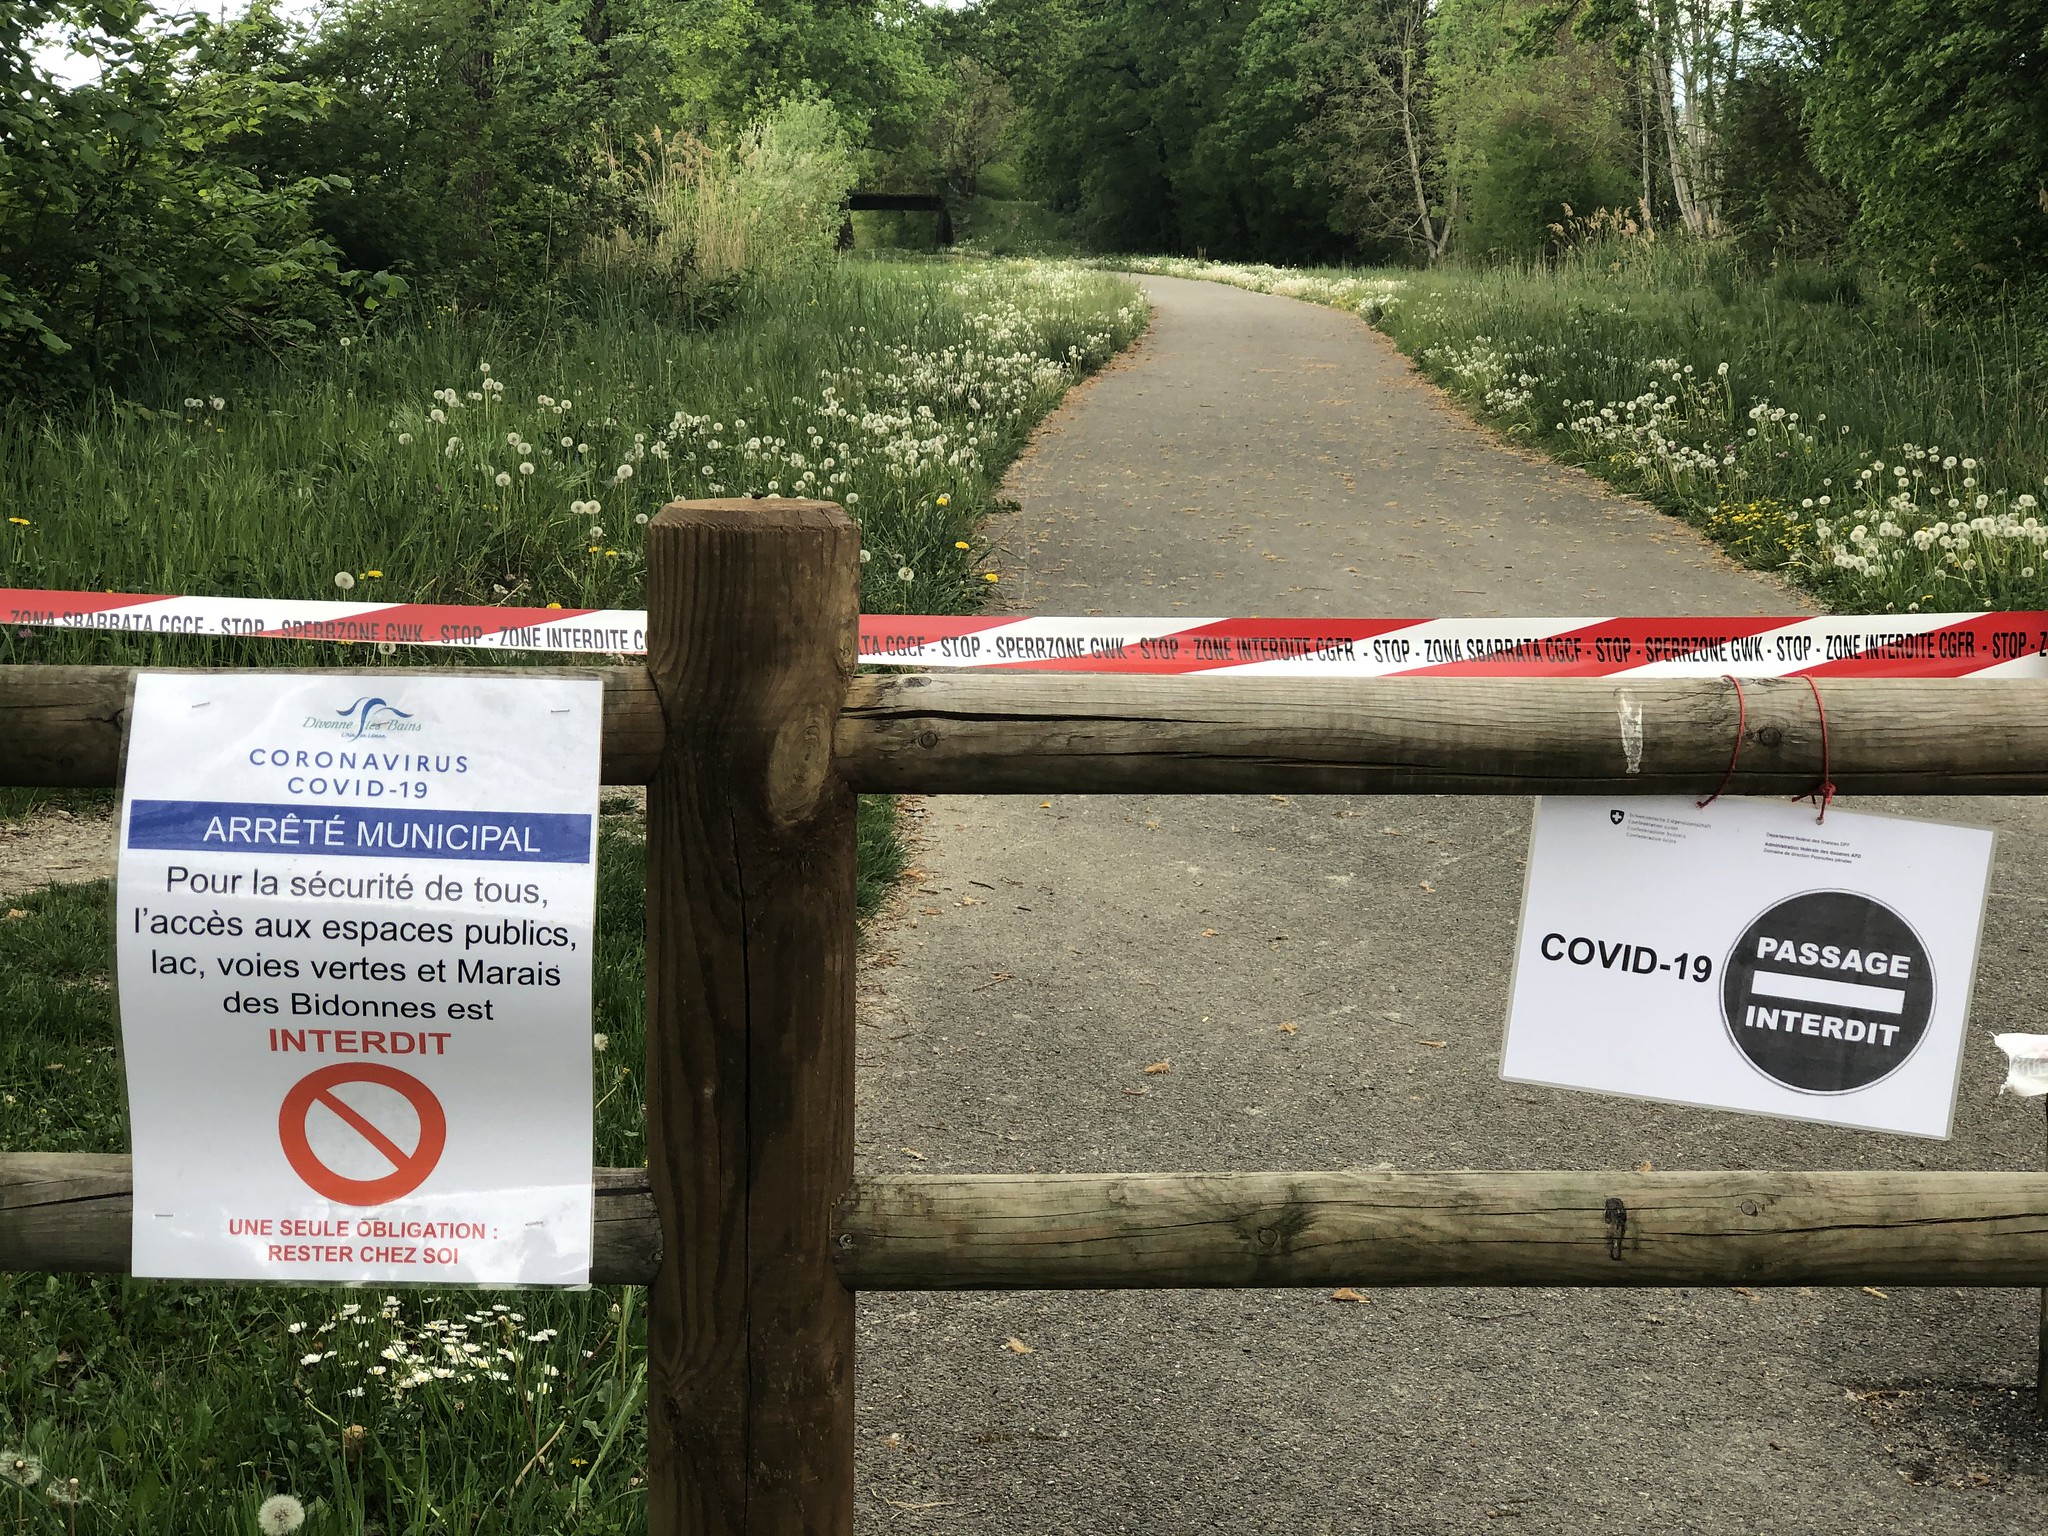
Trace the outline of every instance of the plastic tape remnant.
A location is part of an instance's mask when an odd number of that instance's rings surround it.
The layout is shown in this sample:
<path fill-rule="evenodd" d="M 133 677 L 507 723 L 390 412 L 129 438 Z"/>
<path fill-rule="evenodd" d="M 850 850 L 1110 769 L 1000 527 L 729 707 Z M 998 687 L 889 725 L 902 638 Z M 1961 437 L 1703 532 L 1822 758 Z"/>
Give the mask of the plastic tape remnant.
<path fill-rule="evenodd" d="M 2008 1074 L 1999 1091 L 2029 1098 L 2048 1095 L 2048 1034 L 2004 1033 L 1993 1036 L 1994 1042 L 2008 1057 Z"/>

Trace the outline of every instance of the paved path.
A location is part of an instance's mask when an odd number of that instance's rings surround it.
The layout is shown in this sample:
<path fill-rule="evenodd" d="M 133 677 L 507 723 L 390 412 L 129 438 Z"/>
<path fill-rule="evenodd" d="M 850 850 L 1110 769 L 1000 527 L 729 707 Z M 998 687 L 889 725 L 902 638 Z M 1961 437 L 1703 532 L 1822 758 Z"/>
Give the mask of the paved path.
<path fill-rule="evenodd" d="M 1429 1536 L 1434 1532 L 2039 1533 L 2048 1522 L 2047 1441 L 2031 1415 L 2032 1292 L 1585 1291 L 1377 1290 L 1361 1305 L 1313 1291 L 863 1296 L 860 1308 L 861 1531 Z M 1529 805 L 1505 799 L 1033 797 L 931 799 L 921 805 L 921 879 L 875 940 L 862 982 L 860 1165 L 874 1171 L 1543 1167 L 2029 1167 L 2042 1155 L 2041 1111 L 1996 1099 L 1991 1029 L 2040 1028 L 2043 822 L 2007 800 L 1925 807 L 2006 830 L 1955 1141 L 1939 1144 L 1503 1085 L 1496 1072 Z M 1152 278 L 1156 325 L 1133 357 L 1075 396 L 1011 478 L 1021 511 L 997 523 L 1009 600 L 1021 611 L 1275 615 L 1786 612 L 1798 601 L 1683 530 L 1574 473 L 1515 454 L 1447 409 L 1382 338 L 1334 311 L 1224 287 Z"/>

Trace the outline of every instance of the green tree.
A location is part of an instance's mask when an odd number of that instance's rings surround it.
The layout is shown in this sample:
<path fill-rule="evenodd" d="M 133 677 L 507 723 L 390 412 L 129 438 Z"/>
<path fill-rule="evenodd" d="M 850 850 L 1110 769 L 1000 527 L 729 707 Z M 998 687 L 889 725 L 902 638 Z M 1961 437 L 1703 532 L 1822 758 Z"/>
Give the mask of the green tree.
<path fill-rule="evenodd" d="M 1549 248 L 1567 207 L 1580 213 L 1634 205 L 1639 195 L 1640 98 L 1628 60 L 1605 41 L 1582 37 L 1576 5 L 1552 6 L 1537 0 L 1443 0 L 1430 20 L 1431 67 L 1447 177 L 1462 206 L 1458 248 L 1472 255 L 1530 257 Z"/>
<path fill-rule="evenodd" d="M 1327 178 L 1333 193 L 1333 221 L 1369 248 L 1380 246 L 1433 263 L 1446 254 L 1457 207 L 1444 171 L 1428 49 L 1430 0 L 1358 0 L 1328 11 L 1313 32 L 1321 92 L 1319 110 L 1306 131 L 1328 154 Z"/>
<path fill-rule="evenodd" d="M 1980 297 L 2001 288 L 2048 288 L 2048 11 L 2036 0 L 1802 0 L 1800 14 L 1816 45 L 1821 65 L 1808 93 L 1814 150 L 1820 166 L 1850 188 L 1859 202 L 1858 233 L 1872 257 L 1937 296 L 1952 300 Z"/>
<path fill-rule="evenodd" d="M 282 344 L 309 334 L 344 311 L 357 275 L 342 270 L 335 247 L 314 228 L 313 203 L 344 185 L 335 175 L 281 172 L 250 149 L 278 124 L 309 124 L 324 107 L 319 90 L 288 78 L 276 62 L 277 17 L 264 5 L 225 27 L 200 17 L 165 18 L 141 1 L 59 7 L 57 37 L 98 66 L 93 79 L 65 89 L 37 65 L 32 49 L 49 9 L 0 0 L 0 134 L 0 378 L 79 384 L 103 380 L 144 353 L 202 344 Z"/>
<path fill-rule="evenodd" d="M 1220 256 L 1312 261 L 1343 255 L 1345 243 L 1330 226 L 1322 154 L 1301 132 L 1315 109 L 1308 51 L 1318 7 L 1314 0 L 1190 0 L 1056 0 L 1056 9 L 1035 13 L 1031 0 L 990 0 L 995 22 L 1025 36 L 1049 14 L 1059 25 L 1036 28 L 1052 49 L 1012 79 L 1028 110 L 1029 160 L 1053 206 L 1073 212 L 1092 239 L 1109 248 L 1206 252 Z"/>

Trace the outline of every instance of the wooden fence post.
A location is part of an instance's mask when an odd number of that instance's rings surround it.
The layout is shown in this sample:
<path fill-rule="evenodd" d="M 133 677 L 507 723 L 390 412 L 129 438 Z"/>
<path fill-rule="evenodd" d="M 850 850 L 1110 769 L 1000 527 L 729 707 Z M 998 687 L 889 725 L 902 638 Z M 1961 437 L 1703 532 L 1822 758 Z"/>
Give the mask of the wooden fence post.
<path fill-rule="evenodd" d="M 649 1536 L 848 1536 L 853 1526 L 853 1310 L 831 1256 L 831 1215 L 852 1174 L 856 801 L 832 765 L 833 730 L 857 651 L 858 531 L 836 505 L 787 499 L 676 502 L 648 526 L 648 667 L 666 717 L 667 741 L 649 786 L 647 820 L 648 1137 L 651 1187 L 664 1234 L 664 1256 L 649 1295 Z"/>

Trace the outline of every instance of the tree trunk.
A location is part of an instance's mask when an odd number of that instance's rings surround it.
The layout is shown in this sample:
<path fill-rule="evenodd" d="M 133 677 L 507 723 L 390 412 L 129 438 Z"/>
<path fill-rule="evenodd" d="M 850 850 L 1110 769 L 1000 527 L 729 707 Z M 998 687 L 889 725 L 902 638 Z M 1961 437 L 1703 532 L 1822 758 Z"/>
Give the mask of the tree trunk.
<path fill-rule="evenodd" d="M 1401 42 L 1399 106 L 1402 129 L 1411 183 L 1416 202 L 1418 222 L 1430 263 L 1435 264 L 1443 254 L 1448 229 L 1439 229 L 1430 211 L 1414 117 L 1414 32 L 1412 20 L 1404 23 Z"/>

